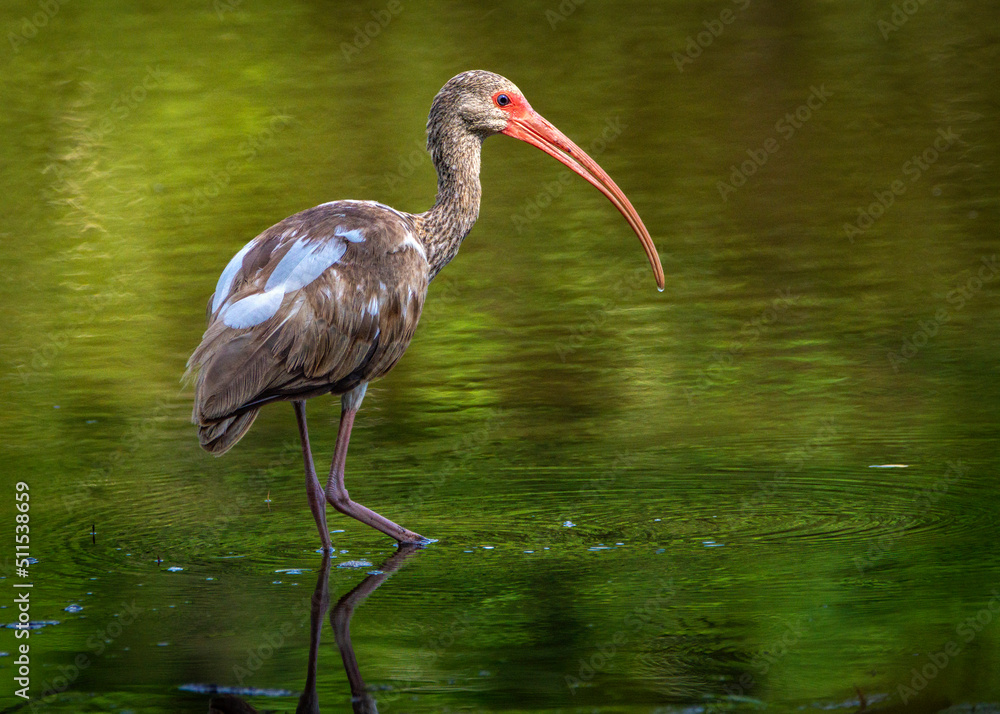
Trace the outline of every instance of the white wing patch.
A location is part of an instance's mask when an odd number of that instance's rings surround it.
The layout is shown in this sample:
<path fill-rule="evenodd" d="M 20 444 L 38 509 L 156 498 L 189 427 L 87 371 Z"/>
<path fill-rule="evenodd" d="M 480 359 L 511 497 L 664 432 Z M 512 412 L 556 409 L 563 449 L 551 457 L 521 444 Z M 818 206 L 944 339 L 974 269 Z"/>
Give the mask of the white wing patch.
<path fill-rule="evenodd" d="M 226 307 L 220 316 L 226 326 L 238 329 L 253 327 L 273 317 L 280 307 L 285 295 L 298 290 L 311 283 L 337 262 L 346 253 L 347 243 L 341 240 L 307 243 L 303 241 L 293 243 L 275 267 L 264 286 L 264 292 L 247 296 Z M 227 293 L 249 245 L 229 263 L 220 281 L 213 305 L 213 311 L 223 302 L 220 298 L 222 287 Z M 361 233 L 356 230 L 350 233 Z"/>
<path fill-rule="evenodd" d="M 252 327 L 263 322 L 273 316 L 280 306 L 285 294 L 281 288 L 276 288 L 260 293 L 251 295 L 237 301 L 228 307 L 221 316 L 225 324 L 232 328 L 240 329 Z"/>
<path fill-rule="evenodd" d="M 345 230 L 342 226 L 337 226 L 334 232 L 335 235 L 353 243 L 363 242 L 365 239 L 363 235 L 363 231 L 360 229 Z"/>
<path fill-rule="evenodd" d="M 254 245 L 254 240 L 251 240 L 231 259 L 222 273 L 217 283 L 211 311 L 215 313 L 224 302 L 227 297 L 237 272 L 242 266 L 242 262 L 245 256 Z"/>
<path fill-rule="evenodd" d="M 346 244 L 340 241 L 310 243 L 308 244 L 300 242 L 292 245 L 286 254 L 282 257 L 265 284 L 265 292 L 277 288 L 282 288 L 285 293 L 300 289 L 313 281 L 341 258 L 346 250 Z"/>
<path fill-rule="evenodd" d="M 402 245 L 407 246 L 417 251 L 425 261 L 427 259 L 425 250 L 422 244 L 413 236 L 412 232 L 407 231 L 404 239 Z"/>

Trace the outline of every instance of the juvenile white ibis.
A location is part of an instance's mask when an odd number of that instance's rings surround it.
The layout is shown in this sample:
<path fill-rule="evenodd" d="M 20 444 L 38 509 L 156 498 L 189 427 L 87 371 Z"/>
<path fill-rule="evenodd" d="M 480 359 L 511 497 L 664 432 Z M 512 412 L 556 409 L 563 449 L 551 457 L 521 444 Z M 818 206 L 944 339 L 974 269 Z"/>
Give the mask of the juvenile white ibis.
<path fill-rule="evenodd" d="M 350 499 L 343 478 L 351 429 L 369 382 L 388 373 L 405 351 L 415 331 L 430 281 L 454 256 L 477 219 L 481 194 L 479 175 L 482 142 L 492 134 L 506 134 L 542 149 L 598 188 L 624 216 L 641 241 L 660 290 L 664 288 L 664 274 L 652 239 L 631 203 L 606 172 L 581 149 L 532 108 L 517 87 L 503 76 L 484 71 L 467 71 L 449 80 L 433 100 L 427 126 L 428 146 L 439 179 L 435 205 L 425 213 L 409 214 L 372 201 L 337 200 L 297 213 L 272 226 L 245 245 L 226 266 L 209 301 L 207 330 L 188 363 L 189 372 L 197 370 L 193 423 L 198 424 L 201 447 L 214 454 L 226 453 L 247 432 L 262 406 L 275 401 L 291 401 L 296 414 L 304 458 L 308 498 L 325 550 L 331 547 L 325 514 L 327 504 L 403 543 L 427 542 L 424 538 Z M 324 489 L 316 474 L 308 439 L 305 400 L 326 394 L 341 395 L 342 411 L 331 469 Z"/>

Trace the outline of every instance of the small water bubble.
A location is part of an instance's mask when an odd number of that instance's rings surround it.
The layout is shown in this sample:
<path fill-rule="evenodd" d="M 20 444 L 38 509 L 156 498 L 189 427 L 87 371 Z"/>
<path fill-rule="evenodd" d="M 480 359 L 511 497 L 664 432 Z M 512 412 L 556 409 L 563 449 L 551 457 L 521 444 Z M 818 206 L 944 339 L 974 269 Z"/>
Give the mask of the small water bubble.
<path fill-rule="evenodd" d="M 83 610 L 83 607 L 77 604 L 71 604 L 63 609 L 67 612 L 74 613 L 79 612 Z"/>
<path fill-rule="evenodd" d="M 179 572 L 184 570 L 184 568 L 179 566 L 172 566 L 167 568 L 167 571 L 172 572 Z"/>
<path fill-rule="evenodd" d="M 482 546 L 483 549 L 487 549 L 487 550 L 496 548 L 493 546 Z"/>
<path fill-rule="evenodd" d="M 361 568 L 372 567 L 373 564 L 371 562 L 364 560 L 351 560 L 338 564 L 337 568 Z"/>
<path fill-rule="evenodd" d="M 576 524 L 569 520 L 567 520 L 562 523 L 563 528 L 564 527 L 571 528 L 576 526 Z"/>

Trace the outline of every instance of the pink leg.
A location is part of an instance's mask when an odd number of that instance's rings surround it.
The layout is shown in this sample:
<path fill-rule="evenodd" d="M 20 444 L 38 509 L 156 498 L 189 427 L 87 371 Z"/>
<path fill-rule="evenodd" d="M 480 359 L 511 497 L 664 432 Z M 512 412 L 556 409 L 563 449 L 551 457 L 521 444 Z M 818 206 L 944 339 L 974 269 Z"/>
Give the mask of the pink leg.
<path fill-rule="evenodd" d="M 310 506 L 320 534 L 323 548 L 326 553 L 330 553 L 333 549 L 326 522 L 325 513 L 326 507 L 324 491 L 316 473 L 310 447 L 308 433 L 304 401 L 294 401 L 293 405 L 296 414 L 302 446 L 305 465 L 306 490 Z"/>
<path fill-rule="evenodd" d="M 402 543 L 427 543 L 428 539 L 399 525 L 366 507 L 351 500 L 344 484 L 344 472 L 351 431 L 360 400 L 357 398 L 355 408 L 343 408 L 342 412 L 333 461 L 326 487 L 326 498 L 337 511 L 354 518 L 380 531 Z M 345 407 L 348 403 L 345 397 Z"/>

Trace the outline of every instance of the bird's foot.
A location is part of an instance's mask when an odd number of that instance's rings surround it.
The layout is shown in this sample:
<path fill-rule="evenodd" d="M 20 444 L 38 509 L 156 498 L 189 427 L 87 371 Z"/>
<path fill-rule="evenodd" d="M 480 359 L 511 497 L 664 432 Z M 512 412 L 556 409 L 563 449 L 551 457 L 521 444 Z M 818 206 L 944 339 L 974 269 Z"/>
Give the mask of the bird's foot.
<path fill-rule="evenodd" d="M 427 538 L 415 533 L 410 532 L 405 536 L 396 540 L 400 548 L 413 546 L 418 547 L 423 547 L 432 543 L 439 542 L 435 539 Z"/>

